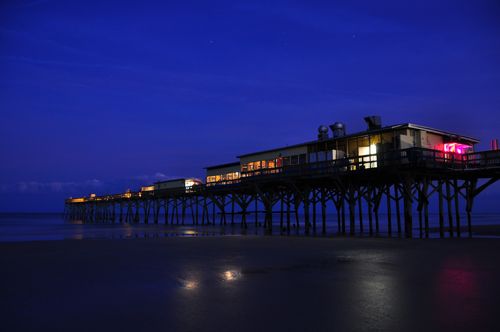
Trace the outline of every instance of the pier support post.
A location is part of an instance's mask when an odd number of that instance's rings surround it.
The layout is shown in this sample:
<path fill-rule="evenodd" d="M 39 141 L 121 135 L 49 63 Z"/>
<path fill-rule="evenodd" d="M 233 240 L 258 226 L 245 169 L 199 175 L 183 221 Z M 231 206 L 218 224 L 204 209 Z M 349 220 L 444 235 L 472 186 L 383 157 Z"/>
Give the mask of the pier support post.
<path fill-rule="evenodd" d="M 322 230 L 323 234 L 326 234 L 326 194 L 326 190 L 324 186 L 321 189 L 321 200 L 322 218 Z"/>
<path fill-rule="evenodd" d="M 443 183 L 441 179 L 439 179 L 438 182 L 438 190 L 439 210 L 439 221 L 440 237 L 443 238 L 444 238 L 444 221 L 443 202 L 443 190 L 442 192 Z"/>
<path fill-rule="evenodd" d="M 373 235 L 373 221 L 372 212 L 373 208 L 372 197 L 372 190 L 373 190 L 371 185 L 368 185 L 367 190 L 367 194 L 366 192 L 367 197 L 368 209 L 369 225 L 369 229 L 370 235 Z"/>
<path fill-rule="evenodd" d="M 454 179 L 454 191 L 455 205 L 456 221 L 456 225 L 457 237 L 460 237 L 461 235 L 460 215 L 459 214 L 459 197 L 460 189 L 458 186 L 457 179 Z"/>
<path fill-rule="evenodd" d="M 258 203 L 257 192 L 255 195 L 255 227 L 257 230 L 258 224 Z"/>
<path fill-rule="evenodd" d="M 350 180 L 349 184 L 348 195 L 349 202 L 350 224 L 350 235 L 355 235 L 355 209 L 356 199 L 355 195 L 356 193 L 356 189 L 353 183 Z"/>
<path fill-rule="evenodd" d="M 400 201 L 399 194 L 399 184 L 397 183 L 395 184 L 394 185 L 395 199 L 396 209 L 397 225 L 397 229 L 398 235 L 401 235 L 402 231 L 401 230 L 401 219 L 400 212 L 399 199 Z"/>
<path fill-rule="evenodd" d="M 342 216 L 341 221 L 342 225 L 341 226 L 341 230 L 342 234 L 345 234 L 345 224 L 346 220 L 345 209 L 345 205 L 346 195 L 344 191 L 342 192 L 341 203 L 341 212 Z"/>
<path fill-rule="evenodd" d="M 391 205 L 391 186 L 393 185 L 388 185 L 387 188 L 386 192 L 387 204 L 387 208 L 388 226 L 388 233 L 390 237 L 392 234 L 392 222 Z"/>
<path fill-rule="evenodd" d="M 425 237 L 429 239 L 429 226 L 428 205 L 429 205 L 428 196 L 429 178 L 426 176 L 424 176 L 422 182 L 422 194 L 424 213 L 425 236 Z"/>
<path fill-rule="evenodd" d="M 411 238 L 413 234 L 413 229 L 412 200 L 411 179 L 409 175 L 405 175 L 403 179 L 403 189 L 404 201 L 405 223 L 405 236 Z"/>
<path fill-rule="evenodd" d="M 360 232 L 362 235 L 363 231 L 363 227 L 362 204 L 362 195 L 358 195 L 358 204 L 359 218 Z"/>
<path fill-rule="evenodd" d="M 308 235 L 310 234 L 310 222 L 309 209 L 310 201 L 308 197 L 304 197 L 303 202 L 304 211 L 305 223 L 305 234 Z"/>
<path fill-rule="evenodd" d="M 466 207 L 468 222 L 468 227 L 469 237 L 472 237 L 471 215 L 474 197 L 474 192 L 476 188 L 477 184 L 477 180 L 470 180 L 472 181 L 468 181 L 468 183 L 466 187 L 466 197 L 467 203 Z"/>
<path fill-rule="evenodd" d="M 290 235 L 290 221 L 291 217 L 290 213 L 291 197 L 292 195 L 290 191 L 288 191 L 287 194 L 287 199 L 286 203 L 287 207 L 287 235 Z"/>
<path fill-rule="evenodd" d="M 284 192 L 281 192 L 280 195 L 280 229 L 280 233 L 284 232 L 283 231 L 284 213 Z"/>
<path fill-rule="evenodd" d="M 447 203 L 448 216 L 449 222 L 449 231 L 450 237 L 454 237 L 453 226 L 452 207 L 451 202 L 453 198 L 453 196 L 450 187 L 450 180 L 447 179 L 446 182 L 446 189 L 447 193 L 446 197 Z"/>

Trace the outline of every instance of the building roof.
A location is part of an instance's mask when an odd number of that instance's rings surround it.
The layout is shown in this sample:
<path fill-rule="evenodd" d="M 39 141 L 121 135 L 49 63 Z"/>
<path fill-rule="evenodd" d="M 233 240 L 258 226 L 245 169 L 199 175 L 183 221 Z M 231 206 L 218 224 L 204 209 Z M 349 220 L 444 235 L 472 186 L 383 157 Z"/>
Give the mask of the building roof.
<path fill-rule="evenodd" d="M 156 183 L 155 181 L 155 184 L 161 183 L 165 183 L 177 181 L 182 180 L 187 180 L 184 178 L 180 178 L 178 179 L 163 181 L 159 181 L 159 179 Z"/>
<path fill-rule="evenodd" d="M 361 132 L 354 133 L 339 137 L 331 137 L 327 139 L 321 140 L 322 141 L 326 142 L 331 141 L 347 138 L 354 137 L 365 134 L 381 133 L 391 131 L 403 129 L 415 129 L 450 137 L 456 139 L 463 139 L 472 142 L 476 144 L 481 142 L 481 140 L 476 138 L 471 137 L 433 128 L 410 123 L 401 124 L 383 127 L 379 129 L 372 130 L 368 130 Z M 245 154 L 236 157 L 240 158 L 257 154 L 269 152 L 307 145 L 319 142 L 320 140 L 314 140 L 298 144 L 266 150 Z"/>
<path fill-rule="evenodd" d="M 202 168 L 208 170 L 222 168 L 235 166 L 239 166 L 240 164 L 240 162 L 238 161 L 236 162 L 230 163 L 218 165 L 206 167 Z"/>

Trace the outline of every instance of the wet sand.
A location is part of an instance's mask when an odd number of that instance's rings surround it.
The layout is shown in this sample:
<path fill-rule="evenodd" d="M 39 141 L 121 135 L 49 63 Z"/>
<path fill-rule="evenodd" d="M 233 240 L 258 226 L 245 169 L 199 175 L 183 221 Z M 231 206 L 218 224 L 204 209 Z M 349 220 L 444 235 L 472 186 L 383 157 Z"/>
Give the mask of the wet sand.
<path fill-rule="evenodd" d="M 79 240 L 0 243 L 0 315 L 3 331 L 282 331 L 500 331 L 500 324 L 497 316 L 500 308 L 500 239 L 422 239 L 347 237 L 218 236 L 214 237 L 180 237 L 109 240 Z"/>

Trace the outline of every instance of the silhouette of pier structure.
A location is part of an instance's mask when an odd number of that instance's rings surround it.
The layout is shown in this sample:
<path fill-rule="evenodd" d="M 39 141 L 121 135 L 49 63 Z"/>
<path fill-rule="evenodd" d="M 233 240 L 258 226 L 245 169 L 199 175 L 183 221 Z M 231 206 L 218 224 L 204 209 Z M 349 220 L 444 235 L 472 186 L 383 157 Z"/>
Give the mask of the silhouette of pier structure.
<path fill-rule="evenodd" d="M 318 140 L 288 147 L 239 156 L 239 162 L 207 168 L 207 182 L 203 184 L 185 180 L 170 181 L 175 187 L 160 182 L 141 191 L 66 200 L 63 217 L 94 222 L 122 222 L 137 223 L 142 215 L 143 222 L 186 224 L 186 216 L 190 214 L 193 225 L 228 224 L 246 227 L 252 222 L 258 227 L 258 213 L 265 213 L 264 227 L 269 234 L 275 232 L 273 218 L 279 218 L 279 234 L 290 234 L 292 223 L 304 228 L 305 234 L 320 232 L 326 233 L 327 223 L 334 223 L 339 233 L 355 235 L 358 229 L 360 233 L 373 235 L 379 232 L 379 208 L 386 206 L 388 233 L 411 237 L 415 228 L 421 236 L 429 237 L 429 206 L 431 197 L 437 197 L 439 212 L 439 236 L 461 236 L 462 224 L 467 223 L 468 235 L 472 235 L 472 212 L 475 199 L 486 188 L 500 179 L 500 150 L 473 152 L 473 145 L 480 140 L 411 124 L 406 124 L 382 128 L 375 116 L 367 119 L 368 126 L 367 132 L 345 135 L 345 127 L 337 124 L 331 126 L 334 135 L 330 139 L 322 125 L 319 130 Z M 327 220 L 327 204 L 335 207 L 337 220 Z M 467 221 L 460 220 L 460 204 L 467 213 Z M 433 149 L 424 141 L 437 143 Z M 298 217 L 302 209 L 304 218 Z"/>

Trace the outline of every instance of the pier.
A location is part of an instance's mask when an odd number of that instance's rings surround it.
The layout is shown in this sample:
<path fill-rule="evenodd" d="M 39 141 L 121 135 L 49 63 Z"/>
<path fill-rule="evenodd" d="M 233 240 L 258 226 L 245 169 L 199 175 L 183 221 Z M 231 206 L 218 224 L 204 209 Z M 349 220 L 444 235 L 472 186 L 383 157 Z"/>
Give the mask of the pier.
<path fill-rule="evenodd" d="M 141 191 L 73 199 L 66 199 L 63 217 L 94 222 L 122 222 L 137 223 L 142 214 L 144 222 L 185 224 L 186 215 L 190 213 L 194 225 L 229 224 L 245 227 L 252 221 L 257 226 L 257 213 L 265 213 L 264 227 L 273 234 L 273 218 L 279 218 L 279 234 L 290 234 L 291 223 L 304 228 L 307 235 L 313 232 L 326 232 L 327 222 L 336 223 L 339 233 L 355 235 L 357 220 L 360 232 L 372 235 L 379 233 L 379 207 L 387 206 L 389 235 L 395 234 L 412 238 L 412 230 L 418 225 L 421 237 L 429 237 L 429 198 L 437 196 L 439 207 L 439 236 L 461 236 L 461 225 L 467 223 L 468 233 L 472 237 L 472 212 L 475 199 L 486 188 L 500 179 L 500 150 L 466 153 L 447 152 L 421 147 L 391 149 L 387 151 L 378 149 L 372 153 L 331 160 L 313 161 L 308 157 L 307 162 L 254 169 L 246 169 L 233 177 L 221 177 L 216 181 L 173 188 L 160 189 L 152 188 Z M 337 213 L 336 221 L 326 221 L 326 207 L 333 204 Z M 460 220 L 460 201 L 467 214 L 467 221 Z M 304 212 L 304 220 L 299 220 L 299 210 Z M 418 218 L 414 218 L 414 206 L 418 214 Z M 160 215 L 163 210 L 164 220 L 160 220 Z M 363 215 L 368 215 L 368 220 L 363 220 Z M 265 208 L 259 212 L 259 205 Z"/>

